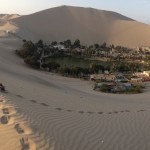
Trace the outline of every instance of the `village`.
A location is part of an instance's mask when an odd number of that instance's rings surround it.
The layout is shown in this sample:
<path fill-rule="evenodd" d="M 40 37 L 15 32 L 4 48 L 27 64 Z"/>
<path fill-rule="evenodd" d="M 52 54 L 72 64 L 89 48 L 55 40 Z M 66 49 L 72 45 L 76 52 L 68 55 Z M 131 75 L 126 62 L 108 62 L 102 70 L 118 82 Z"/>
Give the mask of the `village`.
<path fill-rule="evenodd" d="M 95 81 L 94 90 L 105 92 L 116 93 L 141 93 L 145 87 L 145 82 L 150 80 L 150 47 L 141 47 L 133 49 L 119 46 L 109 45 L 108 47 L 105 42 L 101 45 L 95 44 L 88 47 L 81 45 L 79 40 L 76 40 L 72 45 L 70 40 L 58 43 L 55 41 L 48 45 L 41 40 L 36 43 L 32 43 L 31 41 L 24 41 L 23 46 L 20 50 L 16 50 L 16 52 L 19 56 L 23 57 L 25 62 L 33 67 L 46 71 L 58 73 L 64 76 L 68 77 L 83 78 L 83 79 Z M 91 62 L 88 67 L 83 67 L 76 65 L 69 62 L 63 66 L 61 62 L 62 58 L 69 58 L 67 57 L 78 59 L 75 61 L 83 60 L 81 61 L 87 60 Z M 92 63 L 92 60 L 96 60 L 97 62 Z M 102 60 L 105 64 L 101 64 Z M 59 63 L 54 61 L 59 60 Z"/>
<path fill-rule="evenodd" d="M 77 44 L 69 45 L 64 44 L 64 42 L 57 43 L 57 42 L 55 43 L 50 44 L 52 45 L 46 45 L 48 44 L 43 45 L 43 48 L 38 48 L 38 50 L 42 55 L 41 54 L 41 59 L 43 58 L 55 56 L 55 55 L 62 56 L 79 56 L 84 58 L 85 57 L 93 59 L 101 60 L 106 61 L 113 61 L 113 59 L 116 60 L 121 60 L 125 59 L 127 61 L 133 61 L 141 63 L 147 63 L 148 65 L 148 61 L 150 58 L 150 47 L 146 46 L 143 46 L 134 48 L 130 48 L 119 46 L 109 45 L 108 47 L 105 42 L 101 45 L 95 44 L 88 47 L 81 45 L 80 46 L 80 42 Z"/>
<path fill-rule="evenodd" d="M 150 81 L 150 71 L 136 72 L 132 74 L 133 73 L 128 74 L 118 73 L 111 73 L 111 74 L 107 71 L 106 70 L 104 74 L 94 74 L 90 75 L 90 80 L 95 82 L 94 88 L 93 89 L 97 91 L 100 91 L 110 93 L 142 93 L 144 88 L 146 87 L 146 82 Z"/>

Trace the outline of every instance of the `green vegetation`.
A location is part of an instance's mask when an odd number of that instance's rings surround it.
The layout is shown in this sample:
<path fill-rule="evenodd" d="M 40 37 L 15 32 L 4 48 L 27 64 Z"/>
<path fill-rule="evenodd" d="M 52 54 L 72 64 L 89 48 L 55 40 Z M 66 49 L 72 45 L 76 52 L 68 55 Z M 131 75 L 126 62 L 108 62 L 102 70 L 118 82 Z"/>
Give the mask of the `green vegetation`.
<path fill-rule="evenodd" d="M 103 84 L 100 88 L 100 91 L 105 92 L 109 92 L 110 89 L 108 85 L 107 84 Z"/>
<path fill-rule="evenodd" d="M 124 74 L 126 78 L 130 80 L 132 73 L 137 71 L 141 71 L 145 68 L 150 69 L 150 61 L 149 63 L 150 55 L 146 56 L 143 60 L 141 57 L 139 59 L 147 62 L 146 65 L 135 61 L 134 60 L 135 59 L 134 54 L 130 59 L 134 59 L 132 61 L 128 61 L 129 59 L 126 55 L 132 50 L 120 46 L 116 46 L 112 45 L 108 46 L 105 42 L 101 45 L 97 44 L 91 45 L 88 47 L 81 45 L 80 39 L 76 39 L 73 43 L 69 39 L 63 42 L 52 41 L 50 45 L 43 43 L 42 39 L 35 43 L 29 41 L 23 40 L 22 48 L 16 50 L 16 54 L 23 58 L 25 63 L 32 67 L 37 69 L 41 69 L 52 72 L 58 73 L 64 76 L 78 78 L 89 79 L 90 74 L 97 74 L 107 72 L 111 73 L 115 72 L 119 72 Z M 138 85 L 134 85 L 132 84 L 128 86 L 122 85 L 114 81 L 107 84 L 107 81 L 104 79 L 97 79 L 93 88 L 95 90 L 110 93 L 141 93 L 143 88 Z M 112 57 L 111 53 L 117 55 L 114 57 Z M 118 52 L 113 53 L 113 49 Z M 101 61 L 101 59 L 104 60 L 106 61 Z M 123 54 L 127 54 L 124 56 Z M 99 58 L 98 60 L 95 58 Z"/>
<path fill-rule="evenodd" d="M 135 86 L 137 87 L 133 87 L 132 89 L 127 89 L 121 93 L 131 94 L 135 94 L 142 93 L 142 87 L 138 86 Z"/>
<path fill-rule="evenodd" d="M 37 52 L 37 47 L 39 47 L 37 46 L 42 47 L 42 43 L 44 42 L 40 41 L 39 42 L 35 44 L 31 41 L 29 41 L 23 40 L 23 44 L 21 49 L 20 50 L 16 50 L 16 53 L 25 60 L 23 61 L 28 64 L 34 68 L 39 68 L 40 66 L 40 64 L 38 60 L 40 59 L 40 53 Z"/>
<path fill-rule="evenodd" d="M 105 41 L 102 45 L 97 44 L 91 45 L 89 47 L 82 45 L 79 39 L 76 39 L 73 43 L 68 39 L 67 41 L 61 42 L 53 41 L 50 45 L 46 44 L 41 40 L 39 40 L 36 44 L 31 41 L 29 41 L 23 40 L 23 44 L 21 49 L 15 51 L 17 54 L 24 59 L 24 62 L 34 68 L 41 69 L 58 72 L 65 75 L 70 76 L 80 77 L 81 75 L 86 76 L 90 74 L 104 73 L 105 70 L 108 70 L 110 72 L 120 72 L 125 73 L 139 71 L 143 70 L 143 68 L 145 68 L 149 69 L 150 67 L 149 59 L 150 57 L 148 56 L 144 59 L 148 62 L 147 63 L 146 65 L 138 62 L 132 61 L 128 61 L 128 58 L 124 58 L 126 57 L 120 54 L 126 54 L 132 50 L 119 46 L 109 45 L 108 47 Z M 116 53 L 114 54 L 119 53 L 113 59 L 110 53 L 113 53 L 112 49 L 115 49 Z M 105 59 L 105 61 L 101 61 L 94 58 L 95 56 L 102 60 Z M 131 58 L 132 59 L 133 55 Z"/>
<path fill-rule="evenodd" d="M 42 64 L 42 66 L 44 69 L 48 68 L 50 70 L 48 71 L 57 70 L 60 66 L 61 65 L 55 62 L 46 62 Z"/>
<path fill-rule="evenodd" d="M 99 89 L 99 91 L 107 93 L 117 93 L 122 94 L 120 93 L 124 94 L 122 93 L 127 94 L 135 94 L 142 93 L 142 88 L 139 86 L 134 87 L 130 89 L 126 89 L 122 90 L 124 89 L 120 90 L 116 91 L 117 92 L 112 92 L 110 86 L 106 85 L 108 84 L 103 84 Z M 96 83 L 93 89 L 93 90 L 97 90 Z"/>

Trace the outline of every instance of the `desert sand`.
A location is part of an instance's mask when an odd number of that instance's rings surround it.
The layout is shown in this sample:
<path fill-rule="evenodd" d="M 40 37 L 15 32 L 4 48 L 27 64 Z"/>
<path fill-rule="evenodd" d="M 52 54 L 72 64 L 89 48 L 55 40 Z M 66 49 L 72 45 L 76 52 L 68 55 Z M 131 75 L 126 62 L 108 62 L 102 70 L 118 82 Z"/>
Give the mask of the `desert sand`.
<path fill-rule="evenodd" d="M 19 17 L 11 20 L 18 28 L 18 30 L 16 30 L 16 34 L 25 39 L 30 40 L 36 41 L 40 39 L 44 40 L 44 41 L 49 43 L 55 40 L 59 42 L 65 40 L 70 39 L 74 42 L 75 39 L 80 39 L 81 43 L 86 45 L 90 45 L 96 43 L 101 44 L 105 42 L 109 44 L 119 45 L 131 47 L 144 46 L 150 46 L 150 25 L 144 24 L 112 11 L 99 10 L 91 8 L 74 7 L 68 6 L 61 6 L 45 10 L 32 14 L 24 16 Z"/>
<path fill-rule="evenodd" d="M 2 37 L 6 36 L 4 37 L 8 36 L 8 32 L 10 31 L 14 33 L 15 33 L 18 28 L 17 26 L 12 23 L 14 22 L 11 22 L 11 18 L 12 19 L 20 17 L 19 15 L 15 14 L 10 15 L 6 14 L 0 14 L 0 37 Z"/>
<path fill-rule="evenodd" d="M 0 38 L 0 80 L 6 87 L 8 93 L 1 93 L 2 95 L 0 99 L 4 99 L 4 102 L 0 102 L 1 117 L 0 130 L 0 149 L 7 150 L 18 150 L 22 149 L 39 150 L 132 150 L 150 150 L 150 144 L 149 123 L 150 119 L 150 89 L 147 89 L 143 94 L 124 95 L 106 94 L 97 92 L 92 90 L 92 82 L 69 78 L 64 77 L 51 73 L 35 70 L 30 68 L 24 63 L 22 59 L 15 55 L 14 50 L 21 46 L 21 41 L 13 37 Z M 7 118 L 1 116 L 10 116 L 6 125 L 3 121 Z M 8 112 L 11 114 L 3 114 Z M 27 142 L 29 146 L 25 146 Z"/>
<path fill-rule="evenodd" d="M 0 19 L 5 20 L 9 20 L 14 19 L 20 17 L 20 15 L 18 14 L 0 14 Z"/>
<path fill-rule="evenodd" d="M 32 131 L 28 126 L 26 122 L 20 114 L 19 116 L 19 108 L 12 106 L 14 105 L 10 103 L 10 99 L 9 101 L 6 96 L 0 95 L 0 134 L 0 149 L 7 150 L 11 149 L 12 150 L 20 150 L 18 149 L 26 150 L 30 148 L 31 149 L 36 149 L 36 145 L 33 141 L 32 139 L 34 136 L 32 135 Z"/>

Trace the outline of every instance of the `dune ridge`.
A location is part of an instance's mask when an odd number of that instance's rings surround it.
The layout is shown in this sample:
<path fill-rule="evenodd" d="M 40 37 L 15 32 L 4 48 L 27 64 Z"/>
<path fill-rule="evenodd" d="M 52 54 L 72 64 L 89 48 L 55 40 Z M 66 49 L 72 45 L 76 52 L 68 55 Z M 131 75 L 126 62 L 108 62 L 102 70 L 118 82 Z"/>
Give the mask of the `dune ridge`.
<path fill-rule="evenodd" d="M 0 20 L 0 35 L 6 38 L 0 38 L 0 80 L 5 85 L 8 92 L 5 96 L 0 96 L 0 149 L 7 150 L 11 149 L 14 150 L 26 149 L 35 150 L 132 150 L 150 150 L 149 122 L 150 116 L 150 103 L 149 99 L 150 93 L 150 83 L 147 83 L 147 89 L 143 94 L 127 95 L 120 95 L 100 93 L 92 90 L 92 82 L 63 77 L 52 73 L 35 70 L 25 65 L 22 59 L 14 54 L 14 50 L 21 47 L 22 40 L 13 36 L 8 35 L 6 31 L 9 30 L 24 38 L 35 40 L 41 39 L 47 41 L 55 40 L 59 41 L 68 38 L 72 39 L 79 38 L 83 44 L 88 44 L 96 42 L 105 42 L 130 46 L 149 44 L 149 26 L 135 21 L 129 18 L 116 13 L 88 8 L 81 8 L 64 6 L 46 10 L 33 14 L 10 20 Z M 42 27 L 44 23 L 45 28 Z"/>
<path fill-rule="evenodd" d="M 18 14 L 0 14 L 0 19 L 3 20 L 7 20 L 14 19 L 20 17 L 20 15 Z"/>
<path fill-rule="evenodd" d="M 139 22 L 115 12 L 108 11 L 95 9 L 91 8 L 76 7 L 68 6 L 61 6 L 45 10 L 29 15 L 19 17 L 11 20 L 18 26 L 17 34 L 23 38 L 28 39 L 35 41 L 41 39 L 49 43 L 55 40 L 58 41 L 63 41 L 69 39 L 73 41 L 78 38 L 83 44 L 88 45 L 96 43 L 102 44 L 104 42 L 111 44 L 126 46 L 131 47 L 144 46 L 142 45 L 149 46 L 150 44 L 149 40 L 150 38 L 150 26 Z"/>
<path fill-rule="evenodd" d="M 16 14 L 0 14 L 0 37 L 4 37 L 8 36 L 8 31 L 12 32 L 16 32 L 17 28 L 18 27 L 14 25 L 11 21 L 11 19 L 14 19 L 20 17 L 20 15 Z"/>

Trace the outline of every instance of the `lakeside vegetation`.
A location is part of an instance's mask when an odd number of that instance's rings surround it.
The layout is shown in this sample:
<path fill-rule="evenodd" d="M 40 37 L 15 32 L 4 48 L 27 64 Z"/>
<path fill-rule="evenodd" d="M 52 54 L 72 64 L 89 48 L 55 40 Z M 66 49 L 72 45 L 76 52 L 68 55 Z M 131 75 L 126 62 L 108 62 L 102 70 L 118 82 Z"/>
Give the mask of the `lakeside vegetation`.
<path fill-rule="evenodd" d="M 58 73 L 64 76 L 78 78 L 89 79 L 91 74 L 104 74 L 106 71 L 112 74 L 113 73 L 117 72 L 130 75 L 136 72 L 141 72 L 144 70 L 150 70 L 150 53 L 143 52 L 140 48 L 138 53 L 131 49 L 119 46 L 109 45 L 108 47 L 106 43 L 101 44 L 103 45 L 96 44 L 92 45 L 87 47 L 88 46 L 81 45 L 80 40 L 76 39 L 73 43 L 69 40 L 62 42 L 56 43 L 58 42 L 54 41 L 49 45 L 40 40 L 36 43 L 29 41 L 23 40 L 23 44 L 20 49 L 16 50 L 16 54 L 23 58 L 25 63 L 34 68 L 48 71 Z M 118 93 L 116 92 L 123 93 L 141 93 L 143 88 L 138 85 L 134 86 L 133 85 L 128 88 L 119 91 L 118 84 L 113 85 L 113 88 L 110 88 L 109 84 L 103 84 L 99 87 L 96 82 L 94 90 L 105 92 Z M 117 91 L 114 89 L 117 88 Z M 101 83 L 101 81 L 98 82 Z"/>
<path fill-rule="evenodd" d="M 123 86 L 125 87 L 121 86 L 123 87 L 120 86 L 119 88 L 119 86 L 116 82 L 112 82 L 113 84 L 114 85 L 107 83 L 109 82 L 102 82 L 98 81 L 100 82 L 96 82 L 93 88 L 93 90 L 98 91 L 100 91 L 106 93 L 111 93 L 126 94 L 135 94 L 142 93 L 144 88 L 146 87 L 142 87 L 140 84 L 135 85 L 131 84 L 127 87 Z M 101 83 L 101 86 L 98 84 Z"/>
<path fill-rule="evenodd" d="M 98 73 L 98 70 L 104 71 L 105 70 L 112 72 L 116 71 L 121 72 L 128 72 L 141 71 L 144 69 L 149 69 L 150 67 L 150 53 L 146 54 L 147 58 L 143 57 L 142 59 L 142 54 L 137 57 L 137 56 L 133 57 L 132 53 L 129 53 L 132 50 L 124 47 L 111 45 L 107 46 L 106 43 L 101 44 L 103 45 L 96 44 L 89 46 L 82 46 L 79 39 L 75 40 L 73 44 L 72 44 L 70 40 L 67 40 L 63 42 L 58 43 L 54 41 L 49 45 L 40 40 L 36 43 L 34 43 L 30 41 L 23 40 L 23 44 L 21 49 L 17 50 L 16 49 L 16 53 L 23 58 L 25 63 L 29 64 L 31 67 L 39 69 L 46 69 L 50 71 L 54 70 L 57 72 L 61 68 L 75 68 L 81 70 L 82 67 L 83 71 L 85 68 L 89 70 L 89 72 Z M 130 54 L 130 60 L 132 61 L 129 61 L 129 57 L 126 56 L 127 52 Z M 104 61 L 99 61 L 98 58 L 102 60 Z M 115 49 L 115 52 L 111 52 L 114 51 Z M 140 51 L 142 51 L 141 48 Z M 124 53 L 124 58 L 123 56 Z M 141 62 L 146 62 L 144 63 Z"/>

